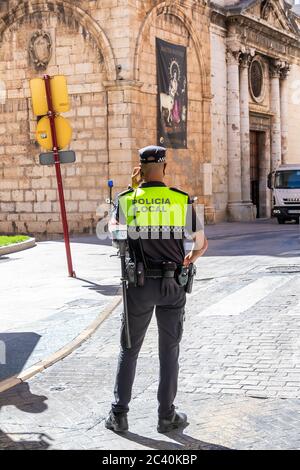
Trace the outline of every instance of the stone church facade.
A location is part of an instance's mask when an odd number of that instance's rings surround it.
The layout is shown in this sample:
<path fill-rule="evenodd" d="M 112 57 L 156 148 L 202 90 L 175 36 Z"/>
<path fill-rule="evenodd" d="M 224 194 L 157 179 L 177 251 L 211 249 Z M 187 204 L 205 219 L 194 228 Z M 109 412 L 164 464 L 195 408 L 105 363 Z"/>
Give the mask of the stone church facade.
<path fill-rule="evenodd" d="M 299 57 L 300 49 L 299 18 L 292 7 L 292 2 L 280 0 L 248 1 L 216 1 L 212 6 L 211 22 L 212 90 L 212 141 L 213 203 L 217 220 L 251 220 L 255 217 L 270 217 L 271 201 L 270 192 L 267 187 L 267 174 L 281 163 L 300 162 L 298 147 L 298 139 L 300 127 L 299 90 L 300 81 Z"/>
<path fill-rule="evenodd" d="M 157 95 L 156 38 L 185 47 L 187 52 L 188 107 L 186 148 L 168 150 L 168 184 L 181 188 L 198 197 L 198 202 L 204 205 L 206 223 L 224 220 L 251 220 L 256 216 L 269 216 L 271 202 L 266 183 L 266 174 L 280 162 L 299 161 L 297 151 L 300 93 L 300 40 L 298 17 L 288 2 L 279 0 L 258 1 L 156 0 L 20 0 L 0 0 L 0 233 L 30 233 L 43 237 L 62 232 L 54 167 L 39 165 L 40 148 L 35 139 L 37 118 L 32 114 L 29 79 L 46 74 L 67 76 L 72 109 L 66 115 L 73 128 L 73 138 L 69 148 L 76 151 L 77 163 L 62 166 L 70 232 L 91 232 L 103 214 L 103 203 L 107 197 L 107 179 L 114 179 L 116 192 L 130 183 L 131 168 L 138 162 L 137 149 L 157 141 Z"/>

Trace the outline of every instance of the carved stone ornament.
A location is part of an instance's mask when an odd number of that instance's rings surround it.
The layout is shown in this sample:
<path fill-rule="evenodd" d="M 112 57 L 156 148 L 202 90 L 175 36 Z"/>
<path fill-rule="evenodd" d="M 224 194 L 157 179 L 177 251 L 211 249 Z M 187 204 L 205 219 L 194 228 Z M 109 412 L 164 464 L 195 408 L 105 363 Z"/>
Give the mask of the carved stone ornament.
<path fill-rule="evenodd" d="M 226 60 L 229 65 L 231 64 L 238 65 L 239 65 L 239 61 L 241 53 L 240 50 L 232 50 L 228 48 L 226 52 Z"/>
<path fill-rule="evenodd" d="M 251 62 L 252 56 L 247 52 L 243 53 L 242 52 L 239 58 L 240 66 L 243 67 L 248 68 Z"/>
<path fill-rule="evenodd" d="M 273 9 L 270 0 L 265 0 L 267 1 L 262 2 L 262 10 L 261 15 L 264 20 L 268 20 L 271 13 Z"/>
<path fill-rule="evenodd" d="M 287 78 L 289 74 L 291 69 L 291 65 L 288 63 L 284 63 L 286 64 L 282 67 L 281 72 L 281 77 L 283 80 L 287 79 Z"/>
<path fill-rule="evenodd" d="M 278 59 L 274 59 L 276 60 L 270 60 L 270 74 L 271 78 L 280 78 L 281 70 L 283 68 L 284 62 L 283 62 Z"/>
<path fill-rule="evenodd" d="M 37 31 L 31 36 L 29 44 L 29 52 L 31 60 L 37 70 L 45 70 L 47 67 L 50 61 L 52 53 L 52 42 L 50 34 L 45 31 L 39 30 L 41 31 Z"/>

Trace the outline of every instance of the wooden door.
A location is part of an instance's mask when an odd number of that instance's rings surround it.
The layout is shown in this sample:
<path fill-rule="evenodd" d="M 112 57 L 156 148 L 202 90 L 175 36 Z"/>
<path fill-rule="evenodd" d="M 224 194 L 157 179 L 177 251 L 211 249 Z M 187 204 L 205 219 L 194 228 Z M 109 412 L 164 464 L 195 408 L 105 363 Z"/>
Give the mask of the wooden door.
<path fill-rule="evenodd" d="M 257 209 L 257 217 L 259 217 L 259 132 L 255 131 L 251 131 L 250 134 L 250 173 L 251 195 L 251 199 L 253 203 Z"/>

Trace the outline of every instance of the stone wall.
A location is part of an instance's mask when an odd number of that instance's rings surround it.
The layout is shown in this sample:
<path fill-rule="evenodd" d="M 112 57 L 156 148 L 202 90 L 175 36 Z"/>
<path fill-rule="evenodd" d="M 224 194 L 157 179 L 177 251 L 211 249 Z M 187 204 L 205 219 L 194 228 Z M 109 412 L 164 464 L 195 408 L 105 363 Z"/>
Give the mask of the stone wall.
<path fill-rule="evenodd" d="M 186 46 L 188 51 L 189 96 L 188 133 L 188 150 L 169 151 L 169 182 L 200 197 L 200 202 L 206 203 L 208 220 L 214 220 L 211 192 L 204 186 L 211 159 L 209 12 L 205 2 L 138 0 L 65 1 L 53 0 L 2 1 L 0 32 L 0 83 L 5 86 L 5 96 L 0 94 L 0 232 L 20 232 L 47 235 L 61 233 L 61 227 L 54 167 L 41 167 L 38 163 L 38 156 L 41 151 L 35 140 L 36 117 L 32 115 L 29 80 L 44 73 L 66 75 L 73 109 L 64 116 L 69 118 L 74 131 L 70 148 L 76 151 L 77 163 L 62 167 L 70 232 L 87 232 L 93 230 L 102 212 L 97 214 L 97 208 L 107 197 L 106 180 L 111 177 L 115 180 L 116 190 L 124 189 L 130 181 L 131 166 L 137 161 L 137 148 L 156 142 L 156 92 L 155 37 Z M 28 46 L 32 34 L 40 29 L 50 33 L 53 49 L 51 59 L 46 70 L 37 72 L 29 59 Z"/>
<path fill-rule="evenodd" d="M 53 45 L 53 50 L 47 73 L 51 75 L 64 74 L 67 78 L 71 100 L 71 111 L 64 116 L 69 118 L 74 131 L 71 148 L 76 151 L 77 160 L 76 165 L 66 165 L 62 167 L 70 231 L 88 231 L 96 225 L 96 208 L 105 195 L 108 172 L 107 137 L 107 117 L 106 94 L 103 83 L 107 78 L 103 57 L 93 37 L 73 18 L 65 11 L 39 11 L 26 14 L 12 22 L 4 32 L 0 45 L 0 63 L 1 79 L 6 85 L 6 98 L 0 106 L 1 178 L 1 214 L 0 231 L 5 232 L 19 232 L 39 234 L 60 233 L 61 228 L 56 178 L 54 167 L 40 166 L 38 162 L 38 156 L 41 150 L 35 141 L 35 130 L 38 119 L 32 114 L 29 84 L 29 80 L 39 75 L 30 62 L 28 55 L 28 43 L 33 32 L 42 29 L 50 33 Z"/>

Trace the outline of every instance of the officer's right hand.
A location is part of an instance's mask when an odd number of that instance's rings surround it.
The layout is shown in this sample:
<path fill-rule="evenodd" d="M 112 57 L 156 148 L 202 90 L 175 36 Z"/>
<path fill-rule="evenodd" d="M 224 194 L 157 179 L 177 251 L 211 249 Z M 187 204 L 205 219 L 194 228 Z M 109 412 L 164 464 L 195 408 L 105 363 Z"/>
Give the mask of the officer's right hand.
<path fill-rule="evenodd" d="M 175 278 L 162 278 L 161 287 L 161 295 L 164 296 L 168 296 L 177 294 L 180 288 Z"/>

